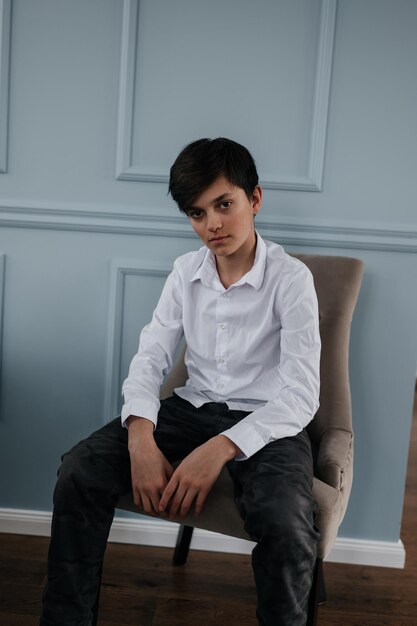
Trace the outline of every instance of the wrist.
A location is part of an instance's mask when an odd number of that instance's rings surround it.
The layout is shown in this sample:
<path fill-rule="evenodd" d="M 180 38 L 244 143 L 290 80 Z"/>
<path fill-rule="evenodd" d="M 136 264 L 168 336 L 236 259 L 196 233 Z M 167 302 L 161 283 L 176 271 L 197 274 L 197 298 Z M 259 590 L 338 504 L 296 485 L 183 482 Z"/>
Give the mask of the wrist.
<path fill-rule="evenodd" d="M 154 442 L 153 431 L 154 433 L 154 425 L 152 421 L 146 418 L 130 415 L 127 420 L 128 430 L 128 440 L 130 445 L 134 440 L 135 444 L 138 440 L 150 442 Z"/>
<path fill-rule="evenodd" d="M 226 435 L 220 434 L 216 438 L 221 449 L 223 455 L 224 453 L 225 462 L 232 460 L 238 456 L 241 452 L 240 448 L 230 439 Z"/>

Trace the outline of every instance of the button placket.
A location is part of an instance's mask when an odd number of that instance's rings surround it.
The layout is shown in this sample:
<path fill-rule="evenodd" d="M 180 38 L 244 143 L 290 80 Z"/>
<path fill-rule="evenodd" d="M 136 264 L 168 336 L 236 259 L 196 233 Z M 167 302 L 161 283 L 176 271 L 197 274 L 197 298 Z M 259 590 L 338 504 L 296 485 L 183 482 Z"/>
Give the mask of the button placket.
<path fill-rule="evenodd" d="M 215 351 L 216 367 L 219 374 L 216 383 L 216 387 L 220 389 L 224 386 L 224 379 L 221 374 L 226 375 L 227 367 L 226 359 L 227 349 L 227 336 L 228 326 L 224 319 L 226 302 L 224 298 L 226 294 L 222 293 L 218 299 L 216 311 L 216 320 L 217 326 Z"/>

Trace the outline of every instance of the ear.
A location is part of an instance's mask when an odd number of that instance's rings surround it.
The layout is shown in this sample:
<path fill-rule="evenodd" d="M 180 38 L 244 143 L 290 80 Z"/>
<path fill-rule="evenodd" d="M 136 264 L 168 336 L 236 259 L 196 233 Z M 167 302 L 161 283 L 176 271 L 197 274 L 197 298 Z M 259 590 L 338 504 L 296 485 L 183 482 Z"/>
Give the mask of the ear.
<path fill-rule="evenodd" d="M 252 205 L 253 213 L 254 217 L 260 210 L 262 205 L 262 197 L 263 193 L 262 188 L 258 185 L 257 185 L 254 190 L 252 196 Z"/>

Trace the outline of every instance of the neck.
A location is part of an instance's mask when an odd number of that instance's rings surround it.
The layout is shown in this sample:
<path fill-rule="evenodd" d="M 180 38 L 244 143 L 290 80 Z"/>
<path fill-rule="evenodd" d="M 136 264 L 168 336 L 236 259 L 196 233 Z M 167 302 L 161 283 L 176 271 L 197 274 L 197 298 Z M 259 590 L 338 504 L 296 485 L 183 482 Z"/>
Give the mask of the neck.
<path fill-rule="evenodd" d="M 216 256 L 216 264 L 219 277 L 224 287 L 227 288 L 242 278 L 253 266 L 255 258 L 257 238 L 255 231 L 242 248 L 234 254 L 224 257 Z"/>

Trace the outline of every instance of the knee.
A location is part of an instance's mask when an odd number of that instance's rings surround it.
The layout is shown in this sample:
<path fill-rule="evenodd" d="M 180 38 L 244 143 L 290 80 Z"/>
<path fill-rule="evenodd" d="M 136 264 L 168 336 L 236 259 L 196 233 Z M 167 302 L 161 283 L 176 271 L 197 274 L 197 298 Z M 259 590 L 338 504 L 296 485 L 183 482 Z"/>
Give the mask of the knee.
<path fill-rule="evenodd" d="M 58 470 L 57 479 L 53 498 L 54 502 L 54 506 L 64 505 L 69 502 L 85 482 L 85 458 L 85 454 L 82 450 L 79 444 L 63 455 L 61 461 L 61 465 Z"/>

